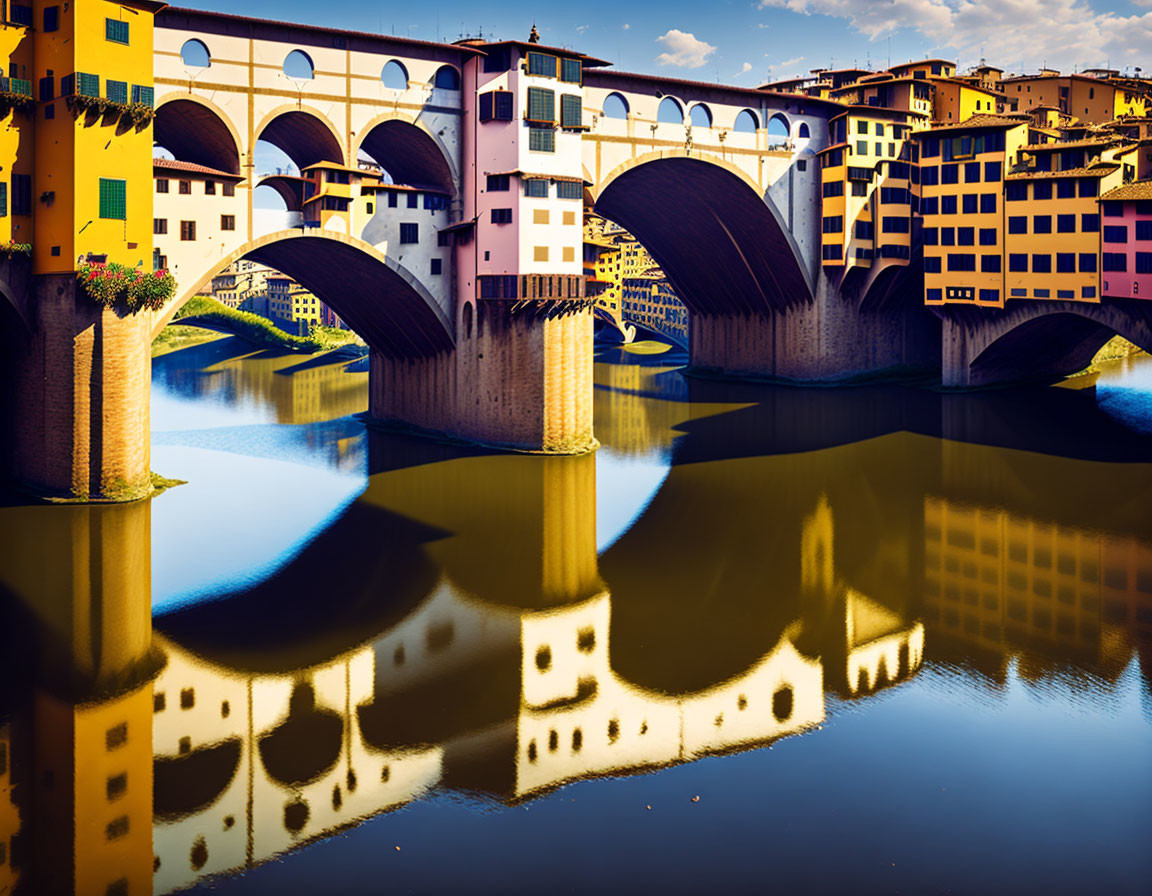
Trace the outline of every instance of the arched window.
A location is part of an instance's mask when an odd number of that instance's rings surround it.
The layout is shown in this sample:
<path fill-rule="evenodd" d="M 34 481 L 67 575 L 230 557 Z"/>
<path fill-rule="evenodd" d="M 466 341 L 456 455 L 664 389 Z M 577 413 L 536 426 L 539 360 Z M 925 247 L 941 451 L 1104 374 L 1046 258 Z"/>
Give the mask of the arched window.
<path fill-rule="evenodd" d="M 734 131 L 744 133 L 755 133 L 758 127 L 758 121 L 755 113 L 751 110 L 745 109 L 740 112 L 736 119 L 734 126 Z"/>
<path fill-rule="evenodd" d="M 408 86 L 408 73 L 404 65 L 397 60 L 392 60 L 387 63 L 382 70 L 381 79 L 385 87 L 397 90 L 406 90 Z"/>
<path fill-rule="evenodd" d="M 460 90 L 460 77 L 458 72 L 453 66 L 445 65 L 436 72 L 434 80 L 434 87 L 440 89 L 457 91 Z"/>
<path fill-rule="evenodd" d="M 629 107 L 627 102 L 619 93 L 612 93 L 605 99 L 603 109 L 603 116 L 609 118 L 626 119 L 629 112 Z"/>
<path fill-rule="evenodd" d="M 705 104 L 695 104 L 690 110 L 690 121 L 694 127 L 707 128 L 711 128 L 713 120 L 711 111 Z"/>
<path fill-rule="evenodd" d="M 666 97 L 661 102 L 658 108 L 657 121 L 661 123 L 683 124 L 684 118 L 684 114 L 681 106 L 676 100 L 670 97 Z"/>
<path fill-rule="evenodd" d="M 787 119 L 778 113 L 772 116 L 767 124 L 766 131 L 771 143 L 776 144 L 785 142 L 789 134 L 789 127 Z"/>
<path fill-rule="evenodd" d="M 810 138 L 810 129 L 807 123 L 801 122 L 797 131 L 797 137 L 800 139 L 806 139 Z"/>
<path fill-rule="evenodd" d="M 211 65 L 210 55 L 207 47 L 201 40 L 191 39 L 184 43 L 181 49 L 181 57 L 185 67 L 196 68 L 207 68 Z"/>
<path fill-rule="evenodd" d="M 301 50 L 294 50 L 286 56 L 283 66 L 284 74 L 290 78 L 301 80 L 310 80 L 314 78 L 314 66 L 310 57 Z"/>

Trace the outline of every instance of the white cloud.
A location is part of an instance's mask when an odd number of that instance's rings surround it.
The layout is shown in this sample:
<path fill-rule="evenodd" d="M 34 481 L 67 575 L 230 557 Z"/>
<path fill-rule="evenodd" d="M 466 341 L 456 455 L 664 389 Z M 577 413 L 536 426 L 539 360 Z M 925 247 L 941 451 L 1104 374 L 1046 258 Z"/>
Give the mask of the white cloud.
<path fill-rule="evenodd" d="M 630 24 L 626 23 L 622 26 L 622 30 L 626 31 L 630 29 Z"/>
<path fill-rule="evenodd" d="M 715 52 L 716 47 L 696 38 L 693 34 L 672 29 L 655 41 L 665 50 L 656 57 L 656 64 L 686 68 L 697 68 L 703 66 L 711 54 Z"/>
<path fill-rule="evenodd" d="M 789 68 L 800 64 L 805 61 L 805 56 L 800 56 L 785 60 L 779 63 L 778 68 Z"/>
<path fill-rule="evenodd" d="M 1094 0 L 867 0 L 760 0 L 760 8 L 779 8 L 802 14 L 817 14 L 845 19 L 857 30 L 874 41 L 902 28 L 914 29 L 935 43 L 935 51 L 956 50 L 962 62 L 982 55 L 1004 67 L 1036 68 L 1043 61 L 1069 72 L 1076 65 L 1099 65 L 1110 59 L 1112 67 L 1142 64 L 1152 43 L 1152 12 L 1128 16 L 1110 10 L 1098 11 Z M 1143 7 L 1152 6 L 1152 0 L 1133 0 Z"/>
<path fill-rule="evenodd" d="M 747 73 L 752 70 L 752 65 L 748 62 L 744 62 L 741 67 L 741 68 L 733 77 L 737 78 Z"/>
<path fill-rule="evenodd" d="M 582 34 L 587 31 L 590 26 L 586 24 L 584 25 L 580 25 L 576 27 L 577 33 Z"/>

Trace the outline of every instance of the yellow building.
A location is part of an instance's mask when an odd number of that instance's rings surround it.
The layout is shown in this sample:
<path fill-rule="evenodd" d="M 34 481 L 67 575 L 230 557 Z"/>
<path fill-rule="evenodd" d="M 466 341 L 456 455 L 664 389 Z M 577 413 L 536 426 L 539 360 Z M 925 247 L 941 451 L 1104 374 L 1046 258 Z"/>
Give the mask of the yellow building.
<path fill-rule="evenodd" d="M 963 122 L 975 115 L 988 115 L 1002 111 L 1003 99 L 997 91 L 953 78 L 933 79 L 934 93 L 933 120 L 943 124 Z"/>
<path fill-rule="evenodd" d="M 1005 301 L 1003 179 L 1028 137 L 1028 117 L 981 116 L 960 124 L 939 127 L 916 134 L 920 145 L 921 211 L 923 226 L 925 303 L 929 304 L 962 303 L 1002 307 Z"/>
<path fill-rule="evenodd" d="M 1047 72 L 1032 76 L 1021 76 L 1003 79 L 1005 97 L 1017 101 L 1019 111 L 1027 111 L 1037 106 L 1050 106 L 1084 122 L 1103 123 L 1125 116 L 1145 116 L 1152 110 L 1152 86 L 1147 81 L 1091 76 L 1082 74 L 1061 75 L 1057 72 Z"/>
<path fill-rule="evenodd" d="M 1122 184 L 1122 165 L 1112 160 L 1118 147 L 1115 141 L 1085 140 L 1020 147 L 1017 166 L 1006 176 L 1004 187 L 1006 230 L 1005 245 L 1007 298 L 1100 301 L 1100 219 L 1098 199 L 1105 191 Z"/>
<path fill-rule="evenodd" d="M 166 4 L 144 0 L 76 0 L 68 5 L 35 4 L 33 57 L 28 63 L 31 80 L 37 85 L 34 136 L 35 145 L 33 257 L 37 274 L 74 271 L 78 260 L 92 256 L 132 266 L 152 263 L 152 199 L 153 13 Z"/>
<path fill-rule="evenodd" d="M 923 114 L 873 107 L 854 107 L 830 121 L 831 146 L 821 152 L 823 207 L 822 234 L 822 259 L 825 266 L 870 267 L 874 258 L 884 257 L 907 261 L 909 254 L 912 212 L 916 191 L 911 179 L 911 147 L 908 140 L 913 131 L 926 125 L 926 118 Z"/>
<path fill-rule="evenodd" d="M 14 9 L 0 25 L 0 50 L 7 61 L 3 74 L 9 76 L 0 78 L 0 216 L 0 243 L 32 244 L 33 240 L 32 199 L 34 121 L 37 113 L 32 91 L 33 63 L 33 33 L 30 21 L 25 24 L 15 24 L 16 14 Z"/>

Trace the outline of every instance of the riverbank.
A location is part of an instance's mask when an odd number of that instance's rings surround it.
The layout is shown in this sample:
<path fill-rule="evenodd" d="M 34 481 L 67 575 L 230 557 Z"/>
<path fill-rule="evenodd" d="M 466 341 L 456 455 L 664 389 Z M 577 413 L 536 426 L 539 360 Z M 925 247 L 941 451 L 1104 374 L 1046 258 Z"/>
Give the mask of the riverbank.
<path fill-rule="evenodd" d="M 188 302 L 177 314 L 175 320 L 186 327 L 190 325 L 204 329 L 219 330 L 242 338 L 260 347 L 275 348 L 304 353 L 314 353 L 333 349 L 356 342 L 357 338 L 352 332 L 330 327 L 314 326 L 309 337 L 294 336 L 276 327 L 270 320 L 255 314 L 231 308 L 210 297 L 198 296 Z"/>

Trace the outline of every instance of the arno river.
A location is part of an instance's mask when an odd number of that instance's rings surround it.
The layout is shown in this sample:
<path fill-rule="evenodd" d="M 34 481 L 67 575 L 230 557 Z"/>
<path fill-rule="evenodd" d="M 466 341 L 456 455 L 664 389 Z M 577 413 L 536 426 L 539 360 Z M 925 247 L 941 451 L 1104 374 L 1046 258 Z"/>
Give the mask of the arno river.
<path fill-rule="evenodd" d="M 792 389 L 686 380 L 676 354 L 641 357 L 602 347 L 596 363 L 596 455 L 567 459 L 498 455 L 363 430 L 368 374 L 317 359 L 266 356 L 230 338 L 169 353 L 154 362 L 152 468 L 186 482 L 148 503 L 116 508 L 0 506 L 0 572 L 7 636 L 0 699 L 0 892 L 168 893 L 196 887 L 227 893 L 496 892 L 1148 893 L 1152 877 L 1152 360 L 1108 365 L 1096 391 L 1039 390 L 960 395 L 908 388 Z"/>

